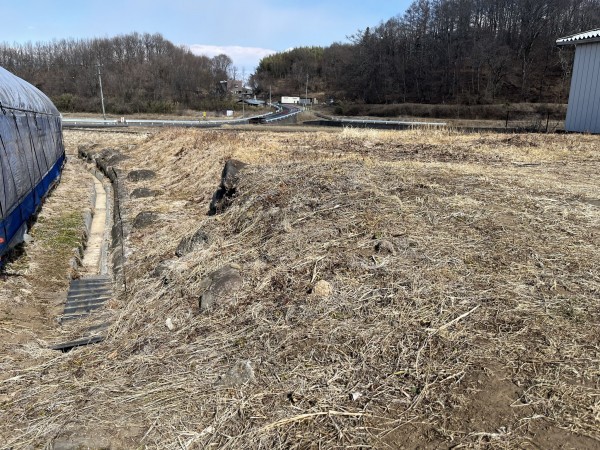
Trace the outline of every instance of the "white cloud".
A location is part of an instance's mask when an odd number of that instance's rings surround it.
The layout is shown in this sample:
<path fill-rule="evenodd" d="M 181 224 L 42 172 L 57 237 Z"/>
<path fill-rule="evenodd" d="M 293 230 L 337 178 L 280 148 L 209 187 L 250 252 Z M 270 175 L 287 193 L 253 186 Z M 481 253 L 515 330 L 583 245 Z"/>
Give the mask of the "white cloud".
<path fill-rule="evenodd" d="M 230 46 L 221 46 L 198 44 L 194 44 L 189 46 L 190 49 L 194 54 L 212 57 L 222 54 L 228 55 L 233 61 L 234 65 L 240 69 L 244 68 L 248 75 L 253 72 L 261 59 L 276 52 L 275 50 L 256 47 Z"/>

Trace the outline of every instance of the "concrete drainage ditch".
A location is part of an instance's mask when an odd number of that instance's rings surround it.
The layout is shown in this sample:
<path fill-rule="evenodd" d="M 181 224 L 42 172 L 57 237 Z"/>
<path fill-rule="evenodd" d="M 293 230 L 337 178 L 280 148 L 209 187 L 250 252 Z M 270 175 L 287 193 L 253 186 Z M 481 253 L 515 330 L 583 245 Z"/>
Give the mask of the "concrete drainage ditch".
<path fill-rule="evenodd" d="M 86 319 L 89 325 L 83 330 L 79 338 L 53 345 L 53 349 L 65 352 L 80 346 L 100 342 L 104 339 L 104 333 L 109 324 L 110 319 L 103 308 L 113 295 L 113 283 L 108 256 L 111 236 L 111 219 L 113 210 L 112 193 L 112 188 L 109 181 L 98 171 L 94 169 L 94 195 L 92 196 L 93 212 L 86 217 L 86 230 L 87 242 L 82 259 L 74 258 L 72 262 L 73 270 L 79 277 L 71 280 L 63 313 L 59 320 L 63 327 L 68 328 L 74 321 Z"/>

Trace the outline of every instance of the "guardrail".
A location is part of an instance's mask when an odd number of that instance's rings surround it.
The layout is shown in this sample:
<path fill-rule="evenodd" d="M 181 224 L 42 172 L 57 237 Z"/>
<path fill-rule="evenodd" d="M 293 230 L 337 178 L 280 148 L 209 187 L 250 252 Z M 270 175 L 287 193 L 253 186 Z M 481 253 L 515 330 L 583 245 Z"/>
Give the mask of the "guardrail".
<path fill-rule="evenodd" d="M 391 127 L 395 126 L 397 127 L 406 128 L 418 126 L 435 127 L 448 125 L 444 122 L 429 122 L 407 121 L 379 120 L 357 119 L 348 119 L 341 117 L 329 116 L 319 113 L 314 113 L 316 116 L 326 120 L 341 124 L 358 125 L 383 125 Z"/>
<path fill-rule="evenodd" d="M 272 123 L 288 119 L 297 115 L 302 111 L 298 108 L 292 107 L 285 106 L 287 107 L 278 106 L 276 112 L 272 114 L 273 117 L 266 118 L 261 119 L 261 123 Z"/>
<path fill-rule="evenodd" d="M 108 128 L 131 127 L 193 127 L 204 128 L 217 127 L 228 124 L 233 125 L 247 124 L 251 118 L 236 119 L 219 121 L 187 120 L 160 120 L 138 119 L 121 121 L 121 120 L 82 119 L 77 118 L 62 118 L 63 128 L 80 127 Z"/>
<path fill-rule="evenodd" d="M 107 120 L 101 119 L 73 118 L 62 118 L 63 128 L 104 128 L 135 127 L 194 127 L 203 128 L 218 127 L 224 125 L 240 125 L 247 124 L 254 120 L 263 121 L 267 121 L 269 116 L 280 113 L 284 109 L 279 106 L 273 105 L 276 110 L 265 114 L 244 118 L 224 120 L 163 120 L 141 119 L 130 119 L 126 120 L 116 119 L 111 119 Z"/>

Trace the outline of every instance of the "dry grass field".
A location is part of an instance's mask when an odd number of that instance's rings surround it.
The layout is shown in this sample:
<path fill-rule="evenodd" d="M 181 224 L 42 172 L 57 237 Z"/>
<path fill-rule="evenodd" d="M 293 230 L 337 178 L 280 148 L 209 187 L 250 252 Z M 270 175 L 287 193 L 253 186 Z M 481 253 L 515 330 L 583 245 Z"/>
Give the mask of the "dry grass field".
<path fill-rule="evenodd" d="M 110 305 L 116 318 L 106 341 L 63 354 L 46 349 L 49 332 L 42 331 L 6 349 L 21 357 L 3 361 L 0 379 L 0 448 L 113 448 L 185 449 L 202 448 L 408 448 L 600 448 L 600 253 L 600 136 L 461 134 L 450 130 L 290 132 L 170 129 L 133 135 L 105 132 L 65 131 L 65 140 L 72 155 L 79 145 L 116 148 L 124 157 L 117 166 L 125 172 L 144 168 L 157 172 L 154 180 L 124 181 L 127 192 L 144 187 L 158 191 L 154 198 L 127 198 L 122 211 L 128 224 L 125 272 L 127 286 Z M 231 158 L 250 164 L 242 170 L 231 206 L 219 215 L 206 215 L 225 161 Z M 227 266 L 241 274 L 242 286 L 203 312 L 199 307 L 209 273 Z M 180 241 L 200 231 L 204 239 L 184 254 L 177 252 Z M 153 212 L 153 222 L 132 226 L 141 212 Z M 1 322 L 3 328 L 16 332 L 12 323 Z"/>

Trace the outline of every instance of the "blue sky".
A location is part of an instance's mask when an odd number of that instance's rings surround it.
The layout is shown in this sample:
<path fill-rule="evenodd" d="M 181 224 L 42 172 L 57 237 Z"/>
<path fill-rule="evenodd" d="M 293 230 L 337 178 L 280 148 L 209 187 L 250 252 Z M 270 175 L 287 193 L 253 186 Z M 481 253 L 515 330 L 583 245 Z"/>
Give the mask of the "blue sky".
<path fill-rule="evenodd" d="M 108 37 L 131 32 L 158 32 L 175 44 L 188 46 L 196 53 L 212 56 L 219 53 L 230 54 L 236 66 L 250 74 L 260 59 L 267 54 L 299 46 L 328 44 L 345 41 L 347 36 L 404 12 L 410 4 L 411 0 L 348 0 L 344 1 L 288 0 L 225 0 L 219 1 L 165 0 L 77 0 L 31 0 L 27 1 L 2 1 L 3 25 L 0 40 L 10 43 L 68 38 Z"/>

